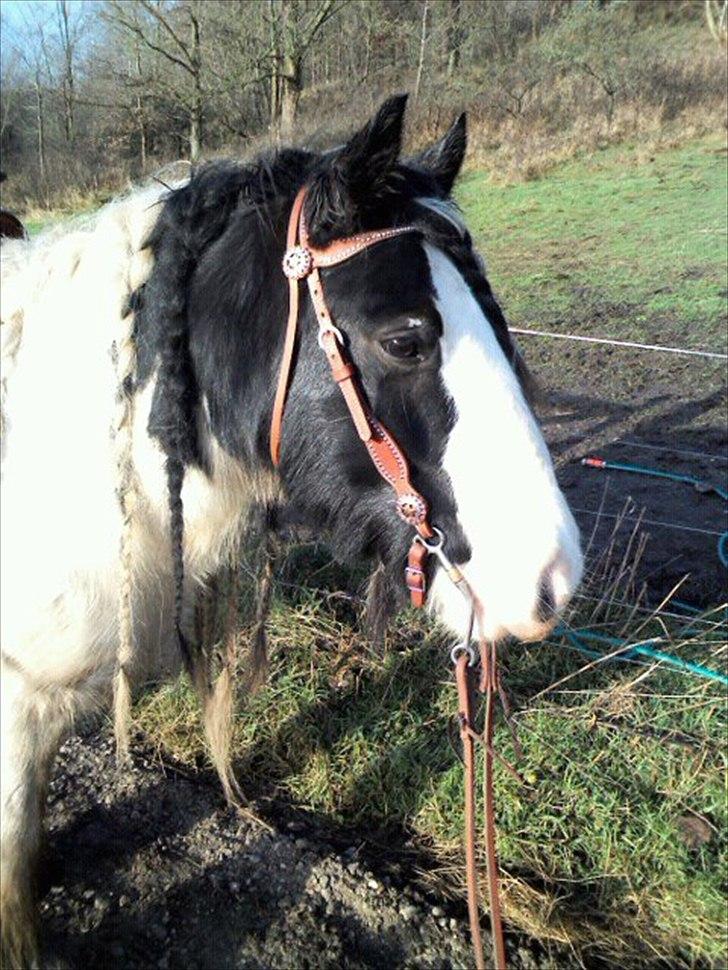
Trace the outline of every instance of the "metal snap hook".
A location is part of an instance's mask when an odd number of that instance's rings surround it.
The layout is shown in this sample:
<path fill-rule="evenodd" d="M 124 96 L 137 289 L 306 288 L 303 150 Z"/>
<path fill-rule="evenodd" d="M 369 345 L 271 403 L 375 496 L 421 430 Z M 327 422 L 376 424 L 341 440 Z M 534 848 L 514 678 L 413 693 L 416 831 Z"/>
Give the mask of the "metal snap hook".
<path fill-rule="evenodd" d="M 443 532 L 435 526 L 431 527 L 437 538 L 436 542 L 424 538 L 418 533 L 415 537 L 415 541 L 420 543 L 431 553 L 437 555 L 441 550 L 445 540 Z"/>
<path fill-rule="evenodd" d="M 414 539 L 421 543 L 428 551 L 428 552 L 436 557 L 450 579 L 465 597 L 470 602 L 470 593 L 461 570 L 455 565 L 443 551 L 443 546 L 445 542 L 445 537 L 443 532 L 433 525 L 433 531 L 437 538 L 436 542 L 424 538 L 418 534 Z"/>

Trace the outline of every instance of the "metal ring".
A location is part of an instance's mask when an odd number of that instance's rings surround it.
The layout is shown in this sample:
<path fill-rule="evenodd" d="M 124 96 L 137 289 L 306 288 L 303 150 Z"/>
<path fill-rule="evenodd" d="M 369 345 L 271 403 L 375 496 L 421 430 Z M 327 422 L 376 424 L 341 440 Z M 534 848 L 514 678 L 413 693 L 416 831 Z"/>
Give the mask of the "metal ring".
<path fill-rule="evenodd" d="M 319 328 L 317 339 L 320 348 L 325 351 L 322 341 L 323 336 L 330 332 L 340 345 L 344 346 L 344 339 L 342 333 L 336 326 L 331 325 Z"/>
<path fill-rule="evenodd" d="M 435 526 L 432 526 L 433 531 L 436 535 L 439 541 L 435 542 L 427 540 L 418 533 L 415 537 L 415 541 L 417 541 L 424 545 L 427 550 L 431 553 L 435 553 L 441 549 L 444 543 L 445 539 L 443 532 Z"/>
<path fill-rule="evenodd" d="M 468 666 L 472 667 L 476 665 L 477 661 L 477 656 L 473 647 L 468 643 L 461 643 L 456 645 L 452 648 L 450 656 L 453 664 L 456 665 L 462 652 L 469 656 Z"/>

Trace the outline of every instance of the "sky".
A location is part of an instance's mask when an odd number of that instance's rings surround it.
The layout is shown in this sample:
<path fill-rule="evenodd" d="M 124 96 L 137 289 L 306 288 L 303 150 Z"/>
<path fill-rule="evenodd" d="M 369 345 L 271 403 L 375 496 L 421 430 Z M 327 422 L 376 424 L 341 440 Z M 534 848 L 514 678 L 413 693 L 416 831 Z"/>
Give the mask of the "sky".
<path fill-rule="evenodd" d="M 15 46 L 25 33 L 25 27 L 27 20 L 37 13 L 54 24 L 56 19 L 56 0 L 0 0 L 0 57 L 4 59 L 10 55 L 11 48 Z M 97 0 L 68 0 L 70 7 L 91 7 L 97 4 Z"/>

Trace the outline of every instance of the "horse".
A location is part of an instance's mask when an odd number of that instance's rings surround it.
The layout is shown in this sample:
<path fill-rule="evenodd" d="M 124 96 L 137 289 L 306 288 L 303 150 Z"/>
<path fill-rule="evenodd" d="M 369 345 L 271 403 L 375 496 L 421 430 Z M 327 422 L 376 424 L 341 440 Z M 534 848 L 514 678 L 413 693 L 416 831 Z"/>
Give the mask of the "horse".
<path fill-rule="evenodd" d="M 20 220 L 15 214 L 4 208 L 0 208 L 0 239 L 6 238 L 21 239 L 26 238 L 27 234 L 25 228 Z"/>
<path fill-rule="evenodd" d="M 326 152 L 283 147 L 249 161 L 211 160 L 171 186 L 140 187 L 88 219 L 32 241 L 7 241 L 3 250 L 4 410 L 2 620 L 2 944 L 7 966 L 35 966 L 39 960 L 32 885 L 49 775 L 59 746 L 79 719 L 113 704 L 121 739 L 131 689 L 181 653 L 208 710 L 215 706 L 192 633 L 195 593 L 242 553 L 246 518 L 258 507 L 277 528 L 302 528 L 324 540 L 336 561 L 371 564 L 385 615 L 405 605 L 407 589 L 402 574 L 414 532 L 367 453 L 318 343 L 314 304 L 302 297 L 280 429 L 279 460 L 271 455 L 271 420 L 283 349 L 290 287 L 281 270 L 290 210 L 304 186 L 303 218 L 312 247 L 333 246 L 357 233 L 375 234 L 379 242 L 320 272 L 328 307 L 369 410 L 406 456 L 411 481 L 443 539 L 448 560 L 464 571 L 481 604 L 480 635 L 490 638 L 540 639 L 551 628 L 581 580 L 582 564 L 578 531 L 560 489 L 529 399 L 527 373 L 452 193 L 467 147 L 464 115 L 435 143 L 415 156 L 401 155 L 406 96 L 391 97 L 347 142 Z M 434 555 L 424 565 L 432 614 L 458 636 L 468 624 L 467 605 Z"/>
<path fill-rule="evenodd" d="M 27 238 L 27 233 L 20 219 L 13 213 L 0 205 L 0 240 L 4 238 L 19 239 Z M 4 182 L 7 178 L 6 173 L 0 171 L 0 183 Z"/>

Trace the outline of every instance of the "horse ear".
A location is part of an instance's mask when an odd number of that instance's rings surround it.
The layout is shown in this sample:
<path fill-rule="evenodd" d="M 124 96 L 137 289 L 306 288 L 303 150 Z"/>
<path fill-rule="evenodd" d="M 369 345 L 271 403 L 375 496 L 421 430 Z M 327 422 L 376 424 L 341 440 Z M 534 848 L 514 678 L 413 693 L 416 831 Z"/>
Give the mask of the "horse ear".
<path fill-rule="evenodd" d="M 352 194 L 357 195 L 361 192 L 374 193 L 395 163 L 400 153 L 404 116 L 407 100 L 407 94 L 392 97 L 385 101 L 368 124 L 355 134 L 339 152 L 334 163 L 337 173 L 344 178 Z"/>
<path fill-rule="evenodd" d="M 423 169 L 433 176 L 444 196 L 449 195 L 462 165 L 467 145 L 466 114 L 462 113 L 445 135 L 438 141 L 413 159 L 414 164 Z"/>
<path fill-rule="evenodd" d="M 403 123 L 407 96 L 399 95 L 386 100 L 375 116 L 342 147 L 326 160 L 326 164 L 311 181 L 306 206 L 306 215 L 311 238 L 315 245 L 324 245 L 334 238 L 350 235 L 361 230 L 367 214 L 377 213 L 391 186 L 391 177 L 400 152 Z"/>

